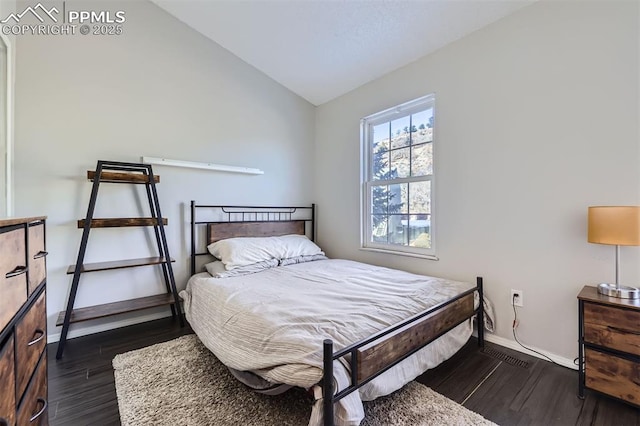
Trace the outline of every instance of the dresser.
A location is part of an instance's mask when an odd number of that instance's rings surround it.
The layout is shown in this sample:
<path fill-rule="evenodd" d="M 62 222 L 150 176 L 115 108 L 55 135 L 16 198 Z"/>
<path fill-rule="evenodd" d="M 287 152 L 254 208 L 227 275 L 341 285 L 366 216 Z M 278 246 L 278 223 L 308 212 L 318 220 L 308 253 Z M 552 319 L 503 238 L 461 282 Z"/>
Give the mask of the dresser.
<path fill-rule="evenodd" d="M 578 295 L 579 309 L 579 359 L 583 361 L 579 363 L 579 395 L 582 399 L 586 388 L 618 399 L 640 408 L 640 300 L 619 299 L 598 294 L 595 287 L 585 286 Z"/>
<path fill-rule="evenodd" d="M 48 425 L 48 416 L 46 333 L 46 278 L 45 217 L 0 219 L 0 426 Z"/>

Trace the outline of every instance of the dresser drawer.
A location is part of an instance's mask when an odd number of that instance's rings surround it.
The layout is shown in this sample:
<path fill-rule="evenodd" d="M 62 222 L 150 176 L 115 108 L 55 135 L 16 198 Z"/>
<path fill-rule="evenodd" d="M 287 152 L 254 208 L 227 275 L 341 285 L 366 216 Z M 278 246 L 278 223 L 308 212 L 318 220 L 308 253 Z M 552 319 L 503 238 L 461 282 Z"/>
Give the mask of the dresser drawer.
<path fill-rule="evenodd" d="M 584 337 L 586 342 L 640 356 L 640 312 L 603 305 L 588 303 L 584 303 Z"/>
<path fill-rule="evenodd" d="M 3 329 L 21 307 L 27 299 L 27 283 L 26 266 L 25 239 L 25 232 L 24 228 L 20 228 L 8 232 L 0 233 L 0 294 L 2 294 L 0 301 L 0 329 Z"/>
<path fill-rule="evenodd" d="M 17 422 L 17 426 L 27 426 L 48 425 L 48 401 L 47 378 L 47 357 L 45 352 L 40 361 L 33 378 L 27 389 L 26 393 L 18 409 Z"/>
<path fill-rule="evenodd" d="M 44 224 L 37 224 L 39 225 L 30 226 L 28 231 L 29 249 L 28 263 L 29 271 L 28 275 L 29 279 L 29 283 L 28 290 L 30 295 L 46 277 L 46 262 L 45 239 Z"/>
<path fill-rule="evenodd" d="M 17 370 L 16 371 L 17 395 L 22 395 L 25 390 L 38 361 L 46 345 L 46 292 L 43 291 L 36 301 L 26 313 L 17 325 L 15 330 Z"/>
<path fill-rule="evenodd" d="M 636 405 L 640 404 L 640 364 L 612 355 L 589 349 L 585 350 L 585 383 L 587 387 L 624 400 Z"/>
<path fill-rule="evenodd" d="M 1 388 L 0 393 L 0 425 L 2 426 L 15 424 L 15 414 L 16 406 L 14 386 L 15 386 L 14 362 L 14 340 L 11 336 L 7 341 L 4 346 L 0 348 L 0 384 Z"/>

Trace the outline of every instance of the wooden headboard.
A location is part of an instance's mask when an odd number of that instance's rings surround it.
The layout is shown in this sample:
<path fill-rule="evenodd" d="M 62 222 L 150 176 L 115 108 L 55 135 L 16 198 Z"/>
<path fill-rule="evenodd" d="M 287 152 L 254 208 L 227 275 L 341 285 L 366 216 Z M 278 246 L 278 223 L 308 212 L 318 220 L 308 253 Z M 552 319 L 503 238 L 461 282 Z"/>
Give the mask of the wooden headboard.
<path fill-rule="evenodd" d="M 307 235 L 313 242 L 315 238 L 315 204 L 308 206 L 286 206 L 282 207 L 272 206 L 233 206 L 211 205 L 199 205 L 191 200 L 191 275 L 196 274 L 196 257 L 209 255 L 205 247 L 210 244 L 224 239 L 236 237 L 259 237 L 278 236 L 294 234 Z M 208 220 L 197 220 L 198 211 L 204 214 L 203 209 L 207 214 Z M 198 231 L 203 232 L 203 225 L 206 229 L 205 239 L 197 237 Z"/>
<path fill-rule="evenodd" d="M 207 224 L 207 245 L 224 239 L 236 237 L 260 237 L 279 236 L 293 234 L 305 235 L 306 222 L 303 220 L 288 220 L 284 221 L 259 221 L 237 222 L 212 222 Z"/>

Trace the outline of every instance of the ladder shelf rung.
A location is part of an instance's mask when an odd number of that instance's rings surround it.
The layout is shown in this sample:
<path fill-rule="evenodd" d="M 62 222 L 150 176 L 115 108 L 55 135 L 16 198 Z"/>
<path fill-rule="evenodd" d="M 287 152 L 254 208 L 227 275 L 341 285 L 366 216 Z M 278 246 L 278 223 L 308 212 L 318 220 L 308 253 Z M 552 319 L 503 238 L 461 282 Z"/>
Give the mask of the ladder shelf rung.
<path fill-rule="evenodd" d="M 85 263 L 81 269 L 81 273 L 83 273 L 128 268 L 149 265 L 156 265 L 166 263 L 165 257 L 148 257 L 146 258 L 142 258 L 114 261 L 91 263 Z M 75 272 L 76 264 L 68 266 L 67 274 L 72 274 Z M 171 258 L 169 262 L 175 262 L 175 259 Z"/>
<path fill-rule="evenodd" d="M 102 171 L 100 182 L 115 183 L 144 184 L 149 183 L 150 181 L 149 176 L 141 173 L 129 172 L 114 172 Z M 93 181 L 96 175 L 96 171 L 89 170 L 87 173 L 87 180 Z M 153 175 L 153 179 L 155 183 L 159 183 L 160 179 L 159 175 Z"/>
<path fill-rule="evenodd" d="M 94 218 L 91 222 L 91 228 L 121 227 L 148 226 L 157 226 L 158 222 L 156 218 L 150 217 L 146 217 L 142 218 Z M 77 225 L 79 229 L 84 228 L 85 223 L 85 219 L 80 219 Z M 168 221 L 167 218 L 163 218 L 162 221 L 163 225 L 167 225 Z"/>
<path fill-rule="evenodd" d="M 70 323 L 85 321 L 130 312 L 166 305 L 175 304 L 172 293 L 167 293 L 150 296 L 98 305 L 75 309 L 71 313 Z M 64 325 L 65 310 L 59 313 L 56 324 L 57 326 Z"/>

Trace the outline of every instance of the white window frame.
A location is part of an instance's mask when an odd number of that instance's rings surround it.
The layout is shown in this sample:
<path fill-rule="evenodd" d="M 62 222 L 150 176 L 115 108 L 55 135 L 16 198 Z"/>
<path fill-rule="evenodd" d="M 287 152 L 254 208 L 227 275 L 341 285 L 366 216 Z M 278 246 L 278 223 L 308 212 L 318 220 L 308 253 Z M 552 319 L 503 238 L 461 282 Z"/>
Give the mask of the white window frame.
<path fill-rule="evenodd" d="M 2 175 L 0 178 L 0 189 L 2 201 L 0 204 L 0 216 L 10 216 L 14 214 L 13 197 L 13 95 L 14 87 L 13 83 L 14 79 L 13 47 L 10 39 L 3 34 L 0 34 L 0 38 L 3 45 L 3 49 L 0 53 L 2 57 L 0 66 L 4 67 L 4 73 L 0 72 L 1 77 L 0 82 L 2 94 L 0 98 L 2 105 L 0 112 L 3 116 L 1 120 L 4 125 L 0 125 L 1 137 L 3 141 L 0 145 L 0 171 Z"/>
<path fill-rule="evenodd" d="M 437 260 L 436 251 L 436 233 L 437 229 L 435 213 L 435 194 L 436 158 L 435 152 L 436 144 L 436 136 L 435 131 L 436 123 L 435 94 L 430 94 L 402 104 L 368 116 L 361 119 L 361 198 L 360 203 L 361 233 L 361 249 L 371 251 Z M 374 181 L 371 170 L 373 158 L 372 128 L 376 125 L 432 108 L 434 121 L 433 130 L 432 151 L 432 174 L 427 176 L 400 178 L 387 181 Z M 430 231 L 431 245 L 430 249 L 373 242 L 371 236 L 372 231 L 371 220 L 372 215 L 370 198 L 372 183 L 378 184 L 386 182 L 390 184 L 420 182 L 422 181 L 430 181 Z"/>

